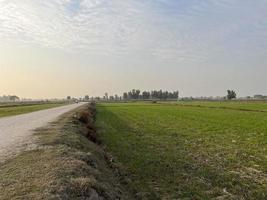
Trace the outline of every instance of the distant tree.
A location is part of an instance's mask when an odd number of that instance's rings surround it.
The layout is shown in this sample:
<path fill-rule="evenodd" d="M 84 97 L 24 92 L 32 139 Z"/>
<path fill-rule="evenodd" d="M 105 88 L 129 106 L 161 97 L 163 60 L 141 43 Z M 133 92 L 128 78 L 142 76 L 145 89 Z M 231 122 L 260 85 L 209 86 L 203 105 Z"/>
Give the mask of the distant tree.
<path fill-rule="evenodd" d="M 174 99 L 175 97 L 175 96 L 174 92 L 169 92 L 168 95 L 168 99 Z"/>
<path fill-rule="evenodd" d="M 107 100 L 108 100 L 108 93 L 106 91 L 104 99 Z"/>
<path fill-rule="evenodd" d="M 115 98 L 116 101 L 119 100 L 119 97 L 116 93 Z"/>
<path fill-rule="evenodd" d="M 141 94 L 141 91 L 137 89 L 132 89 L 132 90 L 128 92 L 124 92 L 123 94 L 123 98 L 124 100 L 129 99 L 145 99 L 143 100 L 150 99 L 160 99 L 162 100 L 173 99 L 177 100 L 179 96 L 179 92 L 177 91 L 173 92 L 158 90 L 152 90 L 151 92 L 147 91 L 143 91 Z"/>
<path fill-rule="evenodd" d="M 162 99 L 167 100 L 169 96 L 169 92 L 167 91 L 163 92 L 162 93 Z"/>
<path fill-rule="evenodd" d="M 114 96 L 110 96 L 109 99 L 110 100 L 114 100 Z"/>
<path fill-rule="evenodd" d="M 127 92 L 124 92 L 123 95 L 123 99 L 126 100 L 128 99 L 128 95 Z"/>
<path fill-rule="evenodd" d="M 19 101 L 21 99 L 17 96 L 13 95 L 9 97 L 10 101 Z"/>
<path fill-rule="evenodd" d="M 139 99 L 141 91 L 139 90 L 135 90 L 134 99 Z"/>
<path fill-rule="evenodd" d="M 67 100 L 71 100 L 71 96 L 67 96 Z"/>
<path fill-rule="evenodd" d="M 133 97 L 132 91 L 131 91 L 127 93 L 127 97 L 128 99 L 132 99 Z"/>
<path fill-rule="evenodd" d="M 254 99 L 264 99 L 264 95 L 254 95 Z"/>
<path fill-rule="evenodd" d="M 237 96 L 235 91 L 233 90 L 227 90 L 227 99 L 229 100 L 237 98 L 235 97 Z"/>
<path fill-rule="evenodd" d="M 133 90 L 128 93 L 128 94 L 130 97 L 130 99 L 138 99 L 140 91 L 141 90 L 136 91 L 138 90 L 132 89 Z M 139 92 L 139 93 L 138 94 L 138 92 Z"/>
<path fill-rule="evenodd" d="M 158 98 L 158 92 L 156 90 L 152 90 L 154 91 L 151 91 L 151 97 L 154 99 Z"/>
<path fill-rule="evenodd" d="M 136 90 L 134 88 L 131 92 L 132 94 L 132 98 L 135 99 L 136 97 Z"/>
<path fill-rule="evenodd" d="M 170 99 L 174 99 L 178 100 L 179 96 L 179 91 L 176 91 L 171 94 L 172 98 Z"/>
<path fill-rule="evenodd" d="M 144 91 L 142 93 L 142 99 L 149 99 L 150 97 L 150 92 Z"/>
<path fill-rule="evenodd" d="M 85 101 L 89 101 L 90 100 L 89 95 L 85 95 L 84 99 Z"/>
<path fill-rule="evenodd" d="M 174 98 L 178 100 L 179 100 L 179 91 L 175 91 L 177 92 L 174 92 Z"/>

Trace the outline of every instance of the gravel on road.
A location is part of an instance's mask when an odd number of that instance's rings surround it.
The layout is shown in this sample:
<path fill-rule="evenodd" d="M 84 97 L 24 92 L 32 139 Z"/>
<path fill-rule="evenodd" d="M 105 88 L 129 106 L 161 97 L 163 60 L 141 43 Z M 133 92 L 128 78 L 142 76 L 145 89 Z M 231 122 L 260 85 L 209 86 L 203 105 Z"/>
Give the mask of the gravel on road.
<path fill-rule="evenodd" d="M 33 131 L 38 128 L 44 127 L 49 123 L 54 121 L 60 116 L 65 113 L 85 104 L 86 103 L 80 103 L 78 104 L 74 104 L 63 106 L 58 107 L 50 109 L 38 111 L 30 113 L 9 117 L 0 118 L 0 162 L 3 161 L 12 156 L 15 155 L 28 146 L 34 145 L 33 138 Z"/>

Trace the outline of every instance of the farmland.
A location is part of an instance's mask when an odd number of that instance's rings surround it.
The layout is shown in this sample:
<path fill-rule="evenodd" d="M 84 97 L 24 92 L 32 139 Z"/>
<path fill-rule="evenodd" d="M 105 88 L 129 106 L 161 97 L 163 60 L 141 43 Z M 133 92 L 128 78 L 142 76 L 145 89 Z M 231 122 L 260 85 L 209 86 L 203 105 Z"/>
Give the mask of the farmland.
<path fill-rule="evenodd" d="M 113 161 L 117 167 L 121 171 L 120 175 L 126 186 L 140 199 L 210 199 L 214 198 L 221 199 L 266 199 L 267 193 L 267 112 L 260 112 L 267 109 L 267 104 L 263 102 L 246 103 L 238 102 L 231 103 L 225 102 L 181 102 L 177 103 L 103 103 L 97 105 L 97 125 L 102 144 L 113 156 Z"/>
<path fill-rule="evenodd" d="M 244 102 L 236 101 L 179 101 L 178 104 L 179 105 L 189 106 L 204 107 L 214 108 L 227 109 L 243 110 L 248 111 L 260 111 L 267 112 L 267 101 L 242 101 Z"/>
<path fill-rule="evenodd" d="M 1 103 L 0 106 L 0 117 L 3 117 L 16 115 L 28 113 L 40 110 L 52 108 L 64 105 L 66 105 L 66 102 L 40 102 L 36 103 L 32 102 L 34 103 Z"/>

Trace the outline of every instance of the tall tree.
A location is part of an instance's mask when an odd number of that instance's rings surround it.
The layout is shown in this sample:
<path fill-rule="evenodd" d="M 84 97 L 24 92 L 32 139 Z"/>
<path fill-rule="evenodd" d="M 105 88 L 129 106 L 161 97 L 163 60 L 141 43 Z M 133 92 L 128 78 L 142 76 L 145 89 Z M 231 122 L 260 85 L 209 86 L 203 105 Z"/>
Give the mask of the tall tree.
<path fill-rule="evenodd" d="M 115 96 L 115 100 L 119 100 L 119 97 L 116 93 Z"/>
<path fill-rule="evenodd" d="M 89 101 L 89 95 L 85 95 L 84 99 L 85 101 Z"/>
<path fill-rule="evenodd" d="M 144 91 L 142 93 L 142 99 L 149 99 L 150 97 L 150 92 Z"/>
<path fill-rule="evenodd" d="M 124 92 L 123 95 L 123 99 L 126 100 L 128 99 L 128 95 L 127 92 Z"/>
<path fill-rule="evenodd" d="M 107 99 L 108 101 L 108 93 L 106 92 L 104 97 L 106 101 Z"/>
<path fill-rule="evenodd" d="M 233 90 L 227 90 L 227 99 L 229 100 L 237 98 L 235 97 L 237 96 L 235 91 Z"/>

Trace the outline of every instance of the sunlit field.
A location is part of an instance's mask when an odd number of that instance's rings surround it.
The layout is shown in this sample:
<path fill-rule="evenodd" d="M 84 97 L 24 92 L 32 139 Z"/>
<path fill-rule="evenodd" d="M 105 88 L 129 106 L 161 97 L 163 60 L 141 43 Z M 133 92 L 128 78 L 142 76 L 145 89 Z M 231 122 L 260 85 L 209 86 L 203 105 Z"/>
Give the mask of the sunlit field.
<path fill-rule="evenodd" d="M 198 106 L 200 107 L 205 106 L 203 107 L 218 108 L 230 108 L 234 109 L 247 110 L 247 111 L 252 110 L 267 112 L 267 101 L 180 101 L 176 103 L 179 105 L 194 106 Z"/>
<path fill-rule="evenodd" d="M 105 147 L 114 157 L 114 163 L 122 170 L 121 177 L 127 186 L 133 193 L 138 193 L 136 198 L 161 199 L 209 199 L 213 198 L 224 199 L 267 199 L 267 113 L 258 111 L 267 109 L 267 103 L 225 103 L 202 102 L 188 103 L 182 102 L 169 104 L 136 103 L 98 104 L 97 109 L 97 124 L 102 142 Z"/>
<path fill-rule="evenodd" d="M 53 103 L 55 102 L 51 102 L 49 103 L 4 103 L 0 104 L 0 117 L 3 117 L 16 115 L 28 113 L 40 110 L 52 108 L 68 104 L 65 102 L 59 102 Z"/>

